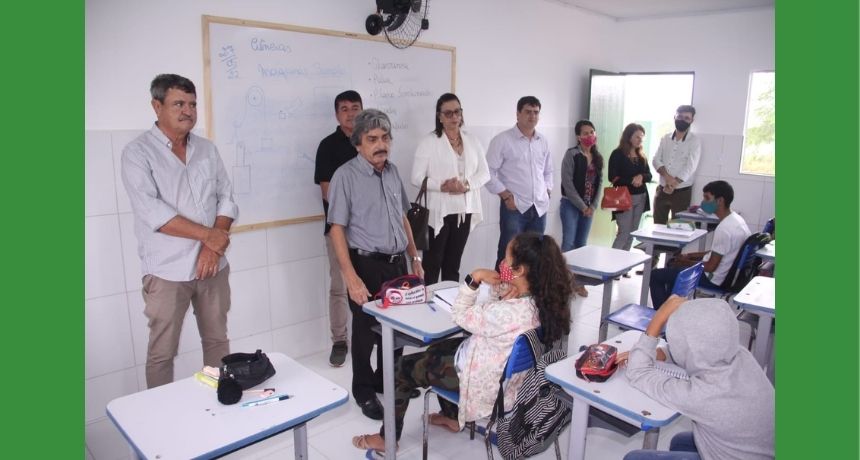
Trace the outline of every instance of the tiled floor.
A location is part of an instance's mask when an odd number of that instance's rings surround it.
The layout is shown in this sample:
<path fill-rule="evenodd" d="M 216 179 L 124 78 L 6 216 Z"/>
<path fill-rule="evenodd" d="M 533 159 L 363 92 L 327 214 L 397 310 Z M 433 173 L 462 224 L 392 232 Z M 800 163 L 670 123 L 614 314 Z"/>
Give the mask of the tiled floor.
<path fill-rule="evenodd" d="M 368 458 L 368 453 L 351 446 L 351 436 L 379 431 L 380 423 L 364 417 L 351 399 L 347 404 L 325 414 L 308 423 L 309 458 L 331 460 Z M 568 350 L 578 350 L 579 346 L 594 343 L 597 338 L 602 286 L 588 286 L 589 297 L 575 299 L 572 304 L 573 324 Z M 431 426 L 429 449 L 429 459 L 476 459 L 486 457 L 484 445 L 480 438 L 470 442 L 466 431 L 455 434 Z M 122 438 L 108 419 L 104 419 L 86 426 L 87 459 L 130 459 L 130 453 Z M 607 459 L 620 459 L 627 451 L 642 447 L 643 433 L 628 438 L 603 429 L 591 428 L 588 432 L 585 458 L 598 460 Z M 270 459 L 293 458 L 293 437 L 290 431 L 226 456 L 231 459 Z M 423 408 L 422 399 L 412 400 L 406 416 L 405 426 L 397 458 L 408 459 L 421 459 L 421 440 L 422 434 L 421 413 Z M 345 388 L 349 389 L 351 376 L 349 364 L 341 368 L 330 368 L 327 351 L 298 359 L 302 364 Z M 614 284 L 612 311 L 638 299 L 642 277 L 634 275 Z M 676 432 L 690 430 L 690 420 L 682 417 L 661 432 L 658 448 L 667 449 L 669 441 Z M 560 439 L 563 459 L 567 457 L 568 429 Z M 550 449 L 535 458 L 542 459 L 554 458 L 554 452 Z M 431 398 L 431 410 L 439 409 L 435 398 Z M 617 334 L 618 330 L 610 326 L 609 336 Z M 407 349 L 406 354 L 415 351 Z"/>

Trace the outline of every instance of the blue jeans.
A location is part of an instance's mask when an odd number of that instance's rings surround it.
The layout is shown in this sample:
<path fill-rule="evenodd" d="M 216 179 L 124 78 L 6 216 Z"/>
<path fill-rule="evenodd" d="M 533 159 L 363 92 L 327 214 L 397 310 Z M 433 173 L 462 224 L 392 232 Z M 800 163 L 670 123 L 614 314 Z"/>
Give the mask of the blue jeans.
<path fill-rule="evenodd" d="M 560 199 L 560 214 L 563 230 L 562 242 L 561 247 L 562 252 L 566 252 L 586 245 L 587 240 L 592 222 L 592 217 L 587 217 L 566 198 Z"/>
<path fill-rule="evenodd" d="M 686 268 L 670 267 L 652 270 L 649 286 L 652 305 L 655 310 L 659 309 L 671 294 L 677 277 L 680 272 Z M 721 289 L 719 286 L 714 284 L 703 274 L 699 281 L 698 286 L 713 289 Z"/>
<path fill-rule="evenodd" d="M 642 450 L 638 450 L 632 451 L 625 455 L 623 460 L 700 460 L 700 456 L 695 445 L 692 432 L 682 432 L 675 435 L 670 442 L 670 451 Z"/>
<path fill-rule="evenodd" d="M 504 260 L 507 244 L 518 234 L 527 231 L 534 231 L 543 234 L 545 230 L 546 220 L 546 214 L 539 216 L 534 206 L 532 206 L 524 213 L 520 213 L 517 209 L 509 210 L 503 202 L 500 202 L 500 235 L 497 254 L 496 269 L 503 258 Z"/>

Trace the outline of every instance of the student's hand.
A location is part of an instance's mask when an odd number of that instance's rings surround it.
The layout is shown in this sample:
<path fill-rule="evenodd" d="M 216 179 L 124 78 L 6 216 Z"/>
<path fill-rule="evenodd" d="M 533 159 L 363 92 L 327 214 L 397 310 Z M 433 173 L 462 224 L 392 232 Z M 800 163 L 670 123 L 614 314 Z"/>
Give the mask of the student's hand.
<path fill-rule="evenodd" d="M 642 185 L 643 177 L 641 174 L 638 174 L 633 177 L 631 181 L 631 185 L 635 187 L 639 187 Z"/>
<path fill-rule="evenodd" d="M 354 277 L 346 280 L 349 296 L 352 301 L 360 306 L 369 301 L 371 296 L 364 283 L 356 274 Z"/>
<path fill-rule="evenodd" d="M 508 191 L 504 191 L 499 194 L 502 201 L 505 205 L 507 209 L 513 211 L 517 209 L 514 197 L 512 193 Z"/>
<path fill-rule="evenodd" d="M 590 207 L 586 207 L 584 211 L 582 211 L 582 214 L 586 217 L 592 217 L 594 212 L 594 209 Z"/>
<path fill-rule="evenodd" d="M 213 277 L 217 274 L 220 258 L 220 256 L 208 247 L 202 246 L 198 255 L 196 267 L 195 278 L 201 280 Z"/>
<path fill-rule="evenodd" d="M 471 274 L 473 281 L 482 283 L 486 283 L 494 286 L 500 284 L 500 277 L 499 273 L 494 270 L 486 269 L 475 269 Z"/>
<path fill-rule="evenodd" d="M 502 284 L 500 291 L 500 300 L 508 300 L 513 299 L 518 297 L 522 294 L 517 287 L 512 284 Z"/>
<path fill-rule="evenodd" d="M 627 365 L 629 358 L 629 351 L 619 353 L 616 357 L 616 362 L 619 367 L 622 367 Z M 660 348 L 656 348 L 656 360 L 661 361 L 666 361 L 666 353 Z"/>
<path fill-rule="evenodd" d="M 216 228 L 209 228 L 205 237 L 202 241 L 203 245 L 209 248 L 219 255 L 223 255 L 229 244 L 229 233 L 224 230 Z"/>

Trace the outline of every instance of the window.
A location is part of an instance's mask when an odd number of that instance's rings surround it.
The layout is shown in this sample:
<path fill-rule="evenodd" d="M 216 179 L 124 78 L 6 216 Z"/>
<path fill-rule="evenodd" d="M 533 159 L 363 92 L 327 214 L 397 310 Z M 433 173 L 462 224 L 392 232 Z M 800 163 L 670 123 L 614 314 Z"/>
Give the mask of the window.
<path fill-rule="evenodd" d="M 747 107 L 743 150 L 740 170 L 741 174 L 775 175 L 775 74 L 772 70 L 767 72 L 755 72 L 751 75 Z"/>

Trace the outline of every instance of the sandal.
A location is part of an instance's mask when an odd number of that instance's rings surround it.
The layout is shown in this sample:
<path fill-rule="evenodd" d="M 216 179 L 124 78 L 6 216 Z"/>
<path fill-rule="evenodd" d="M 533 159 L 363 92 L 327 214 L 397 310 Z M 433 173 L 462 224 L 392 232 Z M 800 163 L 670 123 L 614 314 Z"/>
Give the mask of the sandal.
<path fill-rule="evenodd" d="M 448 421 L 453 420 L 440 413 L 434 413 L 429 415 L 429 422 L 431 425 L 438 426 L 444 428 L 448 431 L 453 433 L 457 433 L 460 431 L 459 422 L 456 430 L 452 428 Z"/>
<path fill-rule="evenodd" d="M 385 453 L 384 438 L 377 434 L 366 434 L 353 437 L 352 442 L 353 446 L 359 449 L 364 450 L 372 450 L 377 453 Z M 374 436 L 379 436 L 383 441 L 383 446 L 381 449 L 377 449 L 370 446 L 369 439 Z"/>

